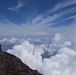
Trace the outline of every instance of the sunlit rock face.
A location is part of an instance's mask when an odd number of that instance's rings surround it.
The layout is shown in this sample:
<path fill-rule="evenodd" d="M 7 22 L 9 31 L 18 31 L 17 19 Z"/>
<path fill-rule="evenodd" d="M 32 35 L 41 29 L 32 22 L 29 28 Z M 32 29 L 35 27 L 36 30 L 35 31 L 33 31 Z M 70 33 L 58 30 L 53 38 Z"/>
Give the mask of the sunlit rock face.
<path fill-rule="evenodd" d="M 15 56 L 5 52 L 0 52 L 0 75 L 43 75 L 38 72 L 39 71 L 33 70 L 31 69 L 18 58 Z"/>

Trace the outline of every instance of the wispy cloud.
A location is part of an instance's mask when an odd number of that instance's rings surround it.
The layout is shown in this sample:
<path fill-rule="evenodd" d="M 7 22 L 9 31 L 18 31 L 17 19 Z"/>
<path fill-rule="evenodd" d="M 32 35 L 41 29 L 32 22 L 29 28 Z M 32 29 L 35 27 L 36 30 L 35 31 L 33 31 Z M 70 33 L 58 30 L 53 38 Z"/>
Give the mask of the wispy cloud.
<path fill-rule="evenodd" d="M 50 15 L 48 14 L 55 12 L 64 8 L 71 5 L 76 4 L 76 0 L 64 0 L 63 2 L 59 2 L 56 6 L 55 5 L 53 9 L 52 7 L 52 9 L 47 11 L 46 14 L 46 15 Z"/>
<path fill-rule="evenodd" d="M 9 8 L 7 9 L 11 10 L 16 11 L 25 5 L 26 4 L 22 1 L 24 0 L 20 1 L 22 0 L 18 0 L 18 1 L 17 5 Z"/>
<path fill-rule="evenodd" d="M 32 19 L 32 24 L 36 24 L 37 25 L 38 24 L 38 25 L 47 25 L 48 26 L 48 25 L 53 25 L 59 22 L 66 21 L 66 20 L 72 19 L 75 15 L 72 15 L 72 16 L 68 15 L 68 12 L 69 14 L 73 14 L 76 13 L 75 9 L 76 10 L 76 7 L 70 9 L 67 9 L 68 10 L 60 11 L 60 12 L 56 13 L 53 14 L 53 12 L 50 14 L 48 16 L 46 15 L 47 13 L 46 14 L 40 14 L 40 15 L 38 15 L 36 18 Z M 65 15 L 68 15 L 67 17 L 64 17 Z M 49 13 L 50 13 L 50 12 Z M 64 17 L 64 18 L 63 18 Z"/>
<path fill-rule="evenodd" d="M 61 4 L 63 9 L 64 7 L 69 6 L 73 4 L 76 4 L 76 0 L 66 0 Z"/>
<path fill-rule="evenodd" d="M 76 15 L 73 15 L 68 17 L 62 18 L 63 16 L 67 14 L 72 12 L 72 11 L 76 12 L 74 11 L 76 8 L 72 8 L 74 9 L 67 10 L 64 12 L 60 12 L 51 16 L 46 16 L 43 14 L 44 15 L 40 15 L 33 19 L 32 20 L 29 24 L 29 21 L 28 23 L 24 23 L 19 25 L 17 25 L 11 22 L 6 19 L 6 21 L 4 22 L 0 22 L 0 30 L 3 32 L 0 32 L 0 35 L 26 35 L 24 34 L 29 35 L 48 35 L 50 31 L 51 31 L 55 32 L 53 31 L 56 30 L 51 27 L 49 28 L 48 26 L 54 25 L 59 23 L 70 19 L 74 19 Z M 41 17 L 44 16 L 43 18 Z"/>
<path fill-rule="evenodd" d="M 19 25 L 17 25 L 11 22 L 6 19 L 6 20 L 3 21 L 5 22 L 0 22 L 0 30 L 3 32 L 0 32 L 0 35 L 26 35 L 24 34 L 29 35 L 46 35 L 51 34 L 49 32 L 53 31 L 53 32 L 56 30 L 51 27 L 52 26 L 62 22 L 72 19 L 74 19 L 76 15 L 75 16 L 76 11 L 76 7 L 70 8 L 62 11 L 56 12 L 57 11 L 65 7 L 76 3 L 76 0 L 68 0 L 70 1 L 66 0 L 68 1 L 63 1 L 63 3 L 56 5 L 53 9 L 52 8 L 50 12 L 49 10 L 45 12 L 42 14 L 36 15 L 34 19 L 33 17 L 32 19 L 29 23 L 29 19 L 27 19 L 26 23 L 23 23 Z M 18 1 L 18 5 L 13 8 L 18 9 L 20 8 L 24 5 L 22 1 L 22 5 L 20 1 L 20 0 Z M 68 15 L 69 14 L 67 13 L 71 14 L 72 15 Z M 67 14 L 68 16 L 66 17 Z"/>
<path fill-rule="evenodd" d="M 0 22 L 0 31 L 1 29 L 0 35 L 5 36 L 6 35 L 10 36 L 9 35 L 11 36 L 16 35 L 14 36 L 22 35 L 26 35 L 24 34 L 29 35 L 46 35 L 46 31 L 47 32 L 46 30 L 48 29 L 44 27 L 46 26 L 41 26 L 35 25 L 31 26 L 33 25 L 21 24 L 23 25 L 17 25 L 13 23 L 9 22 L 11 23 L 8 23 L 4 22 L 6 23 Z"/>
<path fill-rule="evenodd" d="M 76 0 L 65 0 L 62 2 L 60 2 L 56 4 L 53 8 L 45 12 L 44 15 L 47 16 L 50 14 L 55 13 L 59 10 L 60 10 L 66 7 L 71 5 L 76 4 Z M 43 15 L 42 18 L 44 17 Z"/>

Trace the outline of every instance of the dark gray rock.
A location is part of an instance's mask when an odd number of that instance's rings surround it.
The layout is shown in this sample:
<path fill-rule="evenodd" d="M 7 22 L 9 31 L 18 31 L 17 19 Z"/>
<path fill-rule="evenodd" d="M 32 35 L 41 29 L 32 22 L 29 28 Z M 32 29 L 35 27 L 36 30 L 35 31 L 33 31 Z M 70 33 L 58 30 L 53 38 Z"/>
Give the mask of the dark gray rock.
<path fill-rule="evenodd" d="M 5 52 L 0 52 L 0 75 L 43 75 L 41 74 L 36 70 L 33 70 L 31 69 L 18 58 L 15 56 Z"/>

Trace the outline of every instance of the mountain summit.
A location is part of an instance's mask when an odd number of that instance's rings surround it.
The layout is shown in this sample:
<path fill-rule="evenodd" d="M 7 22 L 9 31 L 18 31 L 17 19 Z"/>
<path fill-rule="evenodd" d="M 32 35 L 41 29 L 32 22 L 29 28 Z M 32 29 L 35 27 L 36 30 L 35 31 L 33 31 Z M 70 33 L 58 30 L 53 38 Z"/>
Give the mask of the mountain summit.
<path fill-rule="evenodd" d="M 43 75 L 41 74 L 36 70 L 33 70 L 31 69 L 18 58 L 15 56 L 6 52 L 2 52 L 2 49 L 0 44 L 0 75 Z"/>

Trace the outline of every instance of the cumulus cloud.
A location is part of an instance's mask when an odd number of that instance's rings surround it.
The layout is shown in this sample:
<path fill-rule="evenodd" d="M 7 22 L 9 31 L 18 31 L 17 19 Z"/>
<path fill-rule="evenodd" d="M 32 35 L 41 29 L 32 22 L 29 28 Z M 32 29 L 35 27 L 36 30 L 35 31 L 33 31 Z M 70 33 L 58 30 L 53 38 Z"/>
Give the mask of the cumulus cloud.
<path fill-rule="evenodd" d="M 4 38 L 0 40 L 0 43 L 9 44 L 16 44 L 20 43 L 24 41 L 24 39 L 20 39 L 13 37 L 9 38 Z"/>
<path fill-rule="evenodd" d="M 58 33 L 56 33 L 54 38 L 53 39 L 53 40 L 58 41 L 62 40 L 61 39 L 61 35 Z"/>
<path fill-rule="evenodd" d="M 0 43 L 14 43 L 18 40 L 17 39 L 13 37 L 12 36 L 10 40 L 6 38 L 5 38 L 1 40 L 0 39 Z"/>
<path fill-rule="evenodd" d="M 45 75 L 75 75 L 76 73 L 76 51 L 71 48 L 72 44 L 70 41 L 67 41 L 59 42 L 61 39 L 61 34 L 57 33 L 56 32 L 55 37 L 52 38 L 56 40 L 51 41 L 53 42 L 49 44 L 47 44 L 35 45 L 30 43 L 29 40 L 26 40 L 21 43 L 22 44 L 15 45 L 12 49 L 8 49 L 7 52 L 8 52 L 15 55 L 20 58 L 23 62 L 33 69 L 36 69 L 41 73 Z M 47 57 L 45 58 L 42 57 L 42 53 L 43 54 L 46 52 L 50 53 L 50 57 L 48 59 Z M 51 53 L 55 53 L 55 54 L 51 56 Z"/>
<path fill-rule="evenodd" d="M 62 35 L 63 39 L 68 40 L 70 40 L 71 41 L 73 45 L 72 45 L 75 50 L 76 48 L 76 38 L 75 40 L 76 36 L 75 34 L 76 32 L 76 20 L 74 20 L 74 22 L 72 24 L 61 31 L 60 31 Z"/>

